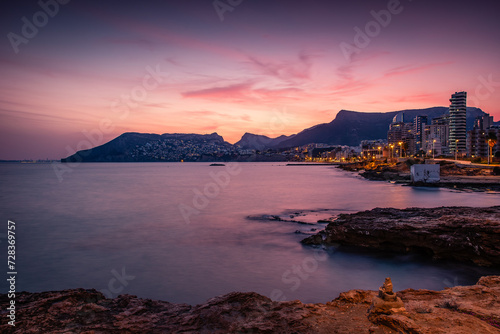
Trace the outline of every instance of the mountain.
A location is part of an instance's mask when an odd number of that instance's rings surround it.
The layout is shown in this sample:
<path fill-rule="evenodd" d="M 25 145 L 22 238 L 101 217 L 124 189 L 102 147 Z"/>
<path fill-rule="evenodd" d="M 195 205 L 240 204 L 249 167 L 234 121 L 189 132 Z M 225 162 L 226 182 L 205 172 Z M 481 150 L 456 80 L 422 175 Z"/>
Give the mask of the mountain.
<path fill-rule="evenodd" d="M 191 134 L 163 134 L 125 133 L 103 145 L 87 150 L 80 151 L 64 159 L 61 159 L 62 162 L 137 162 L 160 161 L 210 161 L 235 153 L 234 147 L 229 143 L 225 142 L 223 138 L 216 133 L 207 135 Z"/>
<path fill-rule="evenodd" d="M 234 144 L 236 146 L 242 149 L 246 149 L 263 150 L 267 148 L 278 146 L 282 142 L 286 140 L 290 139 L 295 135 L 289 136 L 282 135 L 276 138 L 270 138 L 266 136 L 262 135 L 257 135 L 249 133 L 245 133 L 239 141 Z"/>
<path fill-rule="evenodd" d="M 405 122 L 409 122 L 419 115 L 426 115 L 431 119 L 448 113 L 448 107 L 433 107 L 433 108 L 396 111 L 385 113 L 369 113 L 341 110 L 332 122 L 317 125 L 302 131 L 296 135 L 288 136 L 283 135 L 275 138 L 247 133 L 234 145 L 224 141 L 223 137 L 215 133 L 202 135 L 196 134 L 163 134 L 125 133 L 105 144 L 88 150 L 82 150 L 60 161 L 65 162 L 139 162 L 162 161 L 227 161 L 231 160 L 252 161 L 261 161 L 265 159 L 272 161 L 279 161 L 284 157 L 278 154 L 272 155 L 268 152 L 264 154 L 243 155 L 239 154 L 238 149 L 254 149 L 260 151 L 301 146 L 313 143 L 322 143 L 332 145 L 340 145 L 357 146 L 363 140 L 383 139 L 387 137 L 387 129 L 395 116 L 404 113 Z M 471 129 L 476 117 L 485 114 L 481 109 L 471 107 L 467 109 L 467 128 Z"/>
<path fill-rule="evenodd" d="M 449 107 L 432 107 L 434 108 L 405 110 L 382 113 L 369 113 L 341 110 L 333 121 L 329 123 L 320 124 L 304 130 L 289 139 L 283 141 L 272 147 L 277 148 L 293 147 L 305 145 L 312 143 L 321 143 L 335 145 L 341 145 L 356 146 L 363 140 L 371 140 L 387 138 L 387 132 L 390 124 L 395 116 L 404 112 L 405 122 L 410 122 L 415 117 L 419 115 L 427 115 L 431 119 L 448 113 Z M 472 107 L 467 107 L 467 130 L 472 129 L 473 124 L 476 117 L 485 113 L 480 109 Z"/>

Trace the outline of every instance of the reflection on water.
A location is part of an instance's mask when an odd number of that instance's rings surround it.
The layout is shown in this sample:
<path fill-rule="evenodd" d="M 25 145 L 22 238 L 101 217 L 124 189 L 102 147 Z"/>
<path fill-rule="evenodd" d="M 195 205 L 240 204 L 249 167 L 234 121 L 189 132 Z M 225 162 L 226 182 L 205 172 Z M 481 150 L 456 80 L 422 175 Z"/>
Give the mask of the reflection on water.
<path fill-rule="evenodd" d="M 124 293 L 174 302 L 199 303 L 213 296 L 233 291 L 255 291 L 277 299 L 300 299 L 305 302 L 325 302 L 350 289 L 377 289 L 386 276 L 391 276 L 396 289 L 413 288 L 439 289 L 456 284 L 471 284 L 487 270 L 455 264 L 434 263 L 408 256 L 384 255 L 332 248 L 325 250 L 301 246 L 299 241 L 314 228 L 323 228 L 324 224 L 303 225 L 292 221 L 248 219 L 248 216 L 276 215 L 285 217 L 296 212 L 308 212 L 307 223 L 314 223 L 310 210 L 324 213 L 327 208 L 339 213 L 371 209 L 375 207 L 431 207 L 449 205 L 488 206 L 498 204 L 498 195 L 479 193 L 462 193 L 445 190 L 404 187 L 382 182 L 370 182 L 331 167 L 286 167 L 283 163 L 240 164 L 241 172 L 232 174 L 217 185 L 213 175 L 223 172 L 225 167 L 210 167 L 206 164 L 170 163 L 102 164 L 81 164 L 59 182 L 50 165 L 0 164 L 0 176 L 2 187 L 0 207 L 2 221 L 13 220 L 17 225 L 18 290 L 41 291 L 82 287 L 108 291 L 113 295 Z M 301 220 L 297 217 L 288 220 Z"/>

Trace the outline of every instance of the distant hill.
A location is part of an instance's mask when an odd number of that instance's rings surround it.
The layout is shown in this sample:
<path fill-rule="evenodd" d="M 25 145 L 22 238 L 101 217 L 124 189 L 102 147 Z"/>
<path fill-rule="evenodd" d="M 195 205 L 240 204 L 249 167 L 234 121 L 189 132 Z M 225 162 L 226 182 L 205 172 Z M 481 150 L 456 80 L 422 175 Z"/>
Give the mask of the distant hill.
<path fill-rule="evenodd" d="M 304 130 L 289 139 L 282 141 L 273 147 L 279 148 L 292 147 L 306 145 L 312 143 L 322 143 L 334 145 L 341 145 L 356 146 L 363 140 L 371 140 L 387 138 L 388 127 L 392 121 L 393 117 L 403 112 L 405 118 L 405 122 L 409 122 L 419 115 L 426 115 L 431 119 L 448 113 L 449 107 L 432 107 L 434 108 L 421 109 L 403 110 L 384 113 L 369 113 L 341 110 L 333 121 L 329 123 L 320 124 Z M 483 110 L 473 107 L 467 107 L 467 130 L 472 129 L 475 117 L 484 114 Z"/>
<path fill-rule="evenodd" d="M 234 145 L 243 149 L 248 149 L 263 150 L 267 148 L 278 146 L 281 142 L 290 139 L 295 135 L 289 136 L 282 135 L 276 138 L 270 138 L 266 136 L 262 135 L 258 135 L 249 133 L 245 133 L 240 140 L 234 144 Z"/>
<path fill-rule="evenodd" d="M 219 157 L 226 155 L 230 155 L 234 153 L 234 147 L 229 143 L 225 142 L 223 138 L 216 133 L 206 135 L 192 134 L 163 134 L 125 133 L 103 145 L 87 150 L 83 150 L 78 152 L 73 155 L 61 160 L 63 162 L 139 162 L 162 161 L 179 161 L 183 160 L 188 161 L 212 161 Z"/>

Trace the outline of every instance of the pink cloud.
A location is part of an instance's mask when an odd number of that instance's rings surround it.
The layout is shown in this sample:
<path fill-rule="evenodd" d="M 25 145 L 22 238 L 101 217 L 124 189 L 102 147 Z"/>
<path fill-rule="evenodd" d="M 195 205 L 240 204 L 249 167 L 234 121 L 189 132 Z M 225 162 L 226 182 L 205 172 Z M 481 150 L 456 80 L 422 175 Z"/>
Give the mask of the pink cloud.
<path fill-rule="evenodd" d="M 217 102 L 241 103 L 254 105 L 257 103 L 269 104 L 270 103 L 288 103 L 293 100 L 297 100 L 303 97 L 307 94 L 300 89 L 292 87 L 272 89 L 264 88 L 253 88 L 254 83 L 247 82 L 243 83 L 197 90 L 184 92 L 181 95 L 186 98 L 201 98 Z"/>
<path fill-rule="evenodd" d="M 202 132 L 216 132 L 218 128 L 219 130 L 220 125 L 218 124 L 211 124 L 206 126 L 198 127 L 198 130 Z"/>
<path fill-rule="evenodd" d="M 194 118 L 212 118 L 217 117 L 215 118 L 230 119 L 236 119 L 237 117 L 224 113 L 214 111 L 206 110 L 200 110 L 198 111 L 184 111 L 183 114 L 184 115 L 192 116 Z"/>
<path fill-rule="evenodd" d="M 236 100 L 240 99 L 245 98 L 248 93 L 251 89 L 253 83 L 245 82 L 247 83 L 242 83 L 225 86 L 189 91 L 181 93 L 183 97 L 192 98 L 192 97 L 212 99 L 225 99 Z"/>
<path fill-rule="evenodd" d="M 262 59 L 262 57 L 248 56 L 248 60 L 246 63 L 258 71 L 258 73 L 284 81 L 293 81 L 300 80 L 298 81 L 309 80 L 311 77 L 311 68 L 313 64 L 313 59 L 318 57 L 319 55 L 307 53 L 304 51 L 300 51 L 296 60 L 287 60 L 277 61 L 274 59 Z"/>
<path fill-rule="evenodd" d="M 413 74 L 419 72 L 425 71 L 432 68 L 446 66 L 450 65 L 454 63 L 453 61 L 448 61 L 446 62 L 435 63 L 420 65 L 409 65 L 396 67 L 389 70 L 384 73 L 383 77 L 386 78 L 394 76 L 406 75 Z"/>
<path fill-rule="evenodd" d="M 437 102 L 435 101 L 444 101 L 445 99 L 440 94 L 436 93 L 427 93 L 423 94 L 407 95 L 404 96 L 393 98 L 394 102 L 400 103 L 405 102 L 412 102 L 410 103 L 419 102 L 417 103 L 423 102 L 428 103 L 430 107 L 431 106 Z"/>

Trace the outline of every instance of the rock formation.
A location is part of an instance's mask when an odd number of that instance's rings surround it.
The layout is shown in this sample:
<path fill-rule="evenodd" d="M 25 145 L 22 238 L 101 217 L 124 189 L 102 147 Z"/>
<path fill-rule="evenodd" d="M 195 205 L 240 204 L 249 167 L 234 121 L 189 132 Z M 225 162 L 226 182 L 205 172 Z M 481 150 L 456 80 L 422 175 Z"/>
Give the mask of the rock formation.
<path fill-rule="evenodd" d="M 386 325 L 395 319 L 404 324 L 405 330 L 407 331 L 411 329 L 415 330 L 417 326 L 411 319 L 404 319 L 408 317 L 403 301 L 393 291 L 393 286 L 390 278 L 386 278 L 384 284 L 379 289 L 378 296 L 374 297 L 371 305 L 368 311 L 368 319 L 375 324 L 386 324 Z M 398 317 L 386 317 L 392 315 L 402 315 Z"/>
<path fill-rule="evenodd" d="M 322 231 L 303 240 L 302 244 L 313 245 L 343 245 L 352 246 L 404 253 L 420 253 L 428 255 L 436 259 L 448 259 L 477 264 L 483 266 L 500 267 L 500 206 L 484 208 L 458 207 L 423 208 L 411 208 L 405 209 L 381 208 L 350 214 L 342 214 Z"/>
<path fill-rule="evenodd" d="M 325 304 L 304 304 L 299 301 L 276 302 L 256 293 L 242 293 L 236 292 L 213 298 L 200 305 L 175 304 L 123 295 L 108 300 L 99 291 L 79 289 L 36 293 L 21 292 L 16 294 L 16 327 L 8 326 L 7 307 L 10 301 L 6 294 L 0 294 L 0 333 L 7 333 L 164 333 L 364 333 L 384 334 L 389 333 L 455 334 L 490 333 L 500 334 L 500 276 L 482 277 L 474 286 L 459 286 L 439 291 L 406 289 L 397 293 L 406 307 L 406 312 L 378 313 L 369 320 L 367 314 L 373 300 L 379 298 L 391 304 L 394 298 L 388 281 L 378 293 L 374 291 L 354 290 L 342 293 L 334 300 Z"/>
<path fill-rule="evenodd" d="M 371 306 L 369 310 L 369 319 L 377 318 L 376 317 L 381 314 L 386 314 L 388 315 L 398 313 L 402 313 L 406 312 L 404 305 L 400 297 L 397 296 L 393 291 L 393 287 L 392 282 L 390 278 L 386 278 L 384 284 L 379 289 L 378 296 L 374 297 Z"/>

